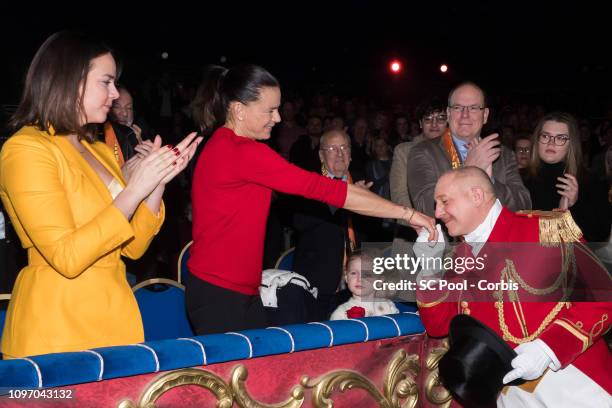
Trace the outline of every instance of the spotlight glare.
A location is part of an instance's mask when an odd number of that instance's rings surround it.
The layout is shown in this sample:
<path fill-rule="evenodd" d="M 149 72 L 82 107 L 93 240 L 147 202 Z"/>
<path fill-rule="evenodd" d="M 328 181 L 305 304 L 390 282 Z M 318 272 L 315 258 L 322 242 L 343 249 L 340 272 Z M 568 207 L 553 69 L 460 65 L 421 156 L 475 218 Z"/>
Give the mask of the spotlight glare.
<path fill-rule="evenodd" d="M 401 70 L 401 64 L 399 61 L 395 60 L 391 62 L 390 67 L 390 68 L 393 73 L 399 73 Z"/>

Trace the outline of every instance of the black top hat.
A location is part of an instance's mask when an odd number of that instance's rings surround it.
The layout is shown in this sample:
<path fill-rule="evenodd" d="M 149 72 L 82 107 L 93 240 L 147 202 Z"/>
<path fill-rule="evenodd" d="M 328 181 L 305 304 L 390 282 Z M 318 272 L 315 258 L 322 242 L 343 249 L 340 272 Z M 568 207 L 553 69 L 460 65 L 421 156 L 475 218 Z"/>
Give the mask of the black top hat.
<path fill-rule="evenodd" d="M 449 338 L 450 347 L 439 363 L 439 373 L 442 383 L 451 393 L 455 399 L 467 408 L 495 407 L 497 398 L 503 386 L 502 378 L 513 369 L 510 362 L 518 355 L 510 346 L 491 329 L 477 320 L 467 315 L 456 315 L 450 323 Z M 525 380 L 518 379 L 509 384 L 516 385 L 521 384 Z"/>

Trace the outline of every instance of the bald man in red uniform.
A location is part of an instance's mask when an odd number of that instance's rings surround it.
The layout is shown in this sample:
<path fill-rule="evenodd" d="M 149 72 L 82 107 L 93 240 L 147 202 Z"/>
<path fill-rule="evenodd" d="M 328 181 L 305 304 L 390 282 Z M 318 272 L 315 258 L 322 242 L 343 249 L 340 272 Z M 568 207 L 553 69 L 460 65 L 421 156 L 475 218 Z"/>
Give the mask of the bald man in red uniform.
<path fill-rule="evenodd" d="M 511 362 L 514 369 L 505 375 L 503 382 L 507 383 L 517 378 L 528 380 L 524 385 L 505 387 L 498 398 L 498 407 L 612 407 L 612 356 L 603 336 L 609 329 L 612 307 L 611 302 L 577 302 L 537 301 L 538 297 L 548 300 L 569 290 L 576 282 L 571 273 L 577 273 L 576 265 L 588 267 L 588 275 L 596 277 L 610 290 L 610 275 L 581 242 L 581 232 L 572 219 L 570 213 L 514 213 L 504 208 L 496 197 L 490 179 L 478 168 L 468 167 L 448 172 L 439 179 L 435 189 L 436 217 L 446 225 L 449 235 L 462 238 L 464 242 L 455 250 L 455 255 L 479 256 L 488 255 L 484 271 L 478 272 L 490 280 L 511 279 L 518 284 L 518 290 L 503 292 L 502 296 L 485 301 L 481 294 L 461 292 L 419 290 L 417 296 L 421 319 L 430 337 L 442 337 L 448 335 L 450 321 L 456 314 L 468 314 L 489 326 L 517 352 L 518 356 Z M 460 275 L 448 271 L 444 279 L 466 279 L 470 272 Z M 533 243 L 528 246 L 513 244 L 497 245 L 494 243 Z M 441 255 L 440 242 L 435 250 Z"/>

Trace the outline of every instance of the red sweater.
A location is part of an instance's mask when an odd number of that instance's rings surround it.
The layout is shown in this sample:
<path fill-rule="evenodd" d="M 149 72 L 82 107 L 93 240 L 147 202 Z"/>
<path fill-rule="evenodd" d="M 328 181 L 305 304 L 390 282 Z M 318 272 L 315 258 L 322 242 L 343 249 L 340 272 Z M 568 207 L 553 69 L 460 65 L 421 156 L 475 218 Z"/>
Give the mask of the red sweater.
<path fill-rule="evenodd" d="M 330 179 L 317 174 L 305 171 L 289 163 L 265 144 L 237 135 L 230 129 L 224 127 L 216 130 L 199 157 L 194 174 L 192 192 L 193 220 L 193 242 L 187 267 L 193 275 L 214 285 L 245 294 L 256 295 L 261 281 L 264 240 L 272 190 L 293 194 L 319 200 L 337 207 L 343 207 L 347 193 L 347 186 L 345 182 Z"/>

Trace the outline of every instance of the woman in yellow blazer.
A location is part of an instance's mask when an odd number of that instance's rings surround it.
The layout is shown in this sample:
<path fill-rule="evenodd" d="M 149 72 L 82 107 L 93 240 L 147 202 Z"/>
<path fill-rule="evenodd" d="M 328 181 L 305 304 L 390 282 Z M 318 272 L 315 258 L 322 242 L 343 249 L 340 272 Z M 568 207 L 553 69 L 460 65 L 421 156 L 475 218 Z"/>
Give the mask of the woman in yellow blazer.
<path fill-rule="evenodd" d="M 119 96 L 115 87 L 116 67 L 110 50 L 102 44 L 76 33 L 62 32 L 52 35 L 38 50 L 29 69 L 21 102 L 12 120 L 12 125 L 18 130 L 4 145 L 0 154 L 0 197 L 28 255 L 28 265 L 19 273 L 8 309 L 1 346 L 4 357 L 9 358 L 140 342 L 145 339 L 138 307 L 127 281 L 121 255 L 135 259 L 143 255 L 164 220 L 164 208 L 161 200 L 166 183 L 186 167 L 201 139 L 190 133 L 177 147 L 163 146 L 158 136 L 146 155 L 141 155 L 127 163 L 122 172 L 112 151 L 104 143 L 94 141 L 88 124 L 103 123 L 112 103 Z"/>

